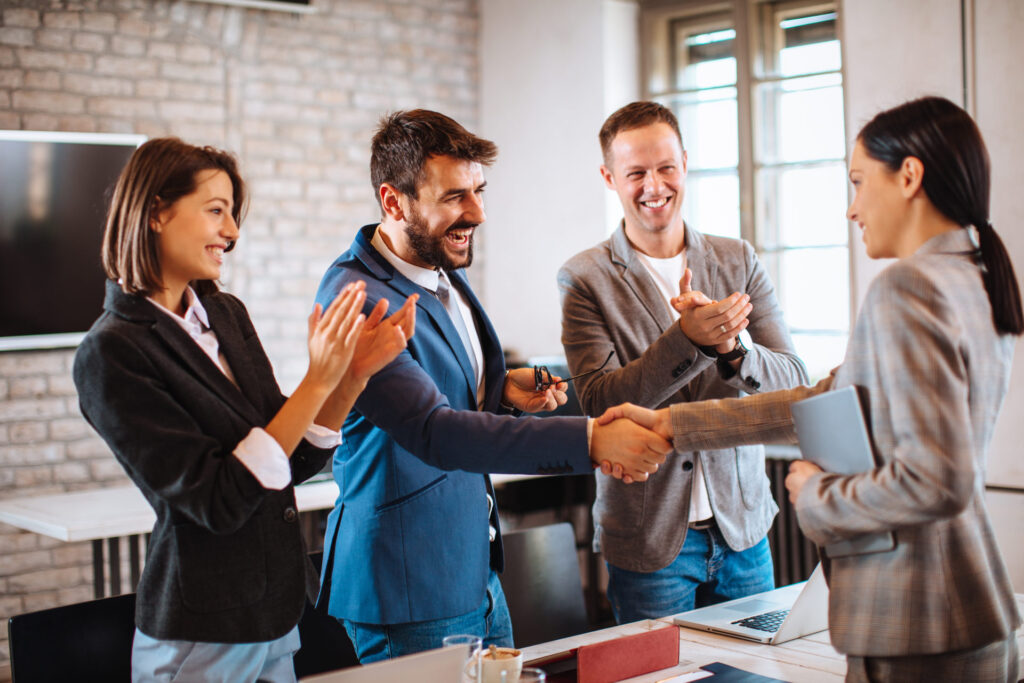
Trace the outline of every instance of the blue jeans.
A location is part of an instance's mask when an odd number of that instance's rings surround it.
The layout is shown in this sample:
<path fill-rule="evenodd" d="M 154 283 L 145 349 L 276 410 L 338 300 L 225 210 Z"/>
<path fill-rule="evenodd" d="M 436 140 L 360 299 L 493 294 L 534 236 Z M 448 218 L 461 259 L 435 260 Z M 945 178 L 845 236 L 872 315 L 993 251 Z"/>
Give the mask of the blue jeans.
<path fill-rule="evenodd" d="M 407 623 L 378 625 L 341 620 L 359 659 L 362 664 L 441 647 L 443 638 L 448 635 L 467 634 L 481 636 L 485 648 L 491 644 L 501 647 L 513 647 L 511 620 L 503 591 L 497 574 L 492 568 L 488 580 L 486 595 L 478 608 L 464 615 L 436 620 Z"/>
<path fill-rule="evenodd" d="M 705 530 L 689 529 L 680 552 L 673 562 L 663 569 L 648 573 L 628 571 L 608 564 L 609 578 L 608 595 L 617 623 L 624 623 L 676 614 L 700 607 L 773 589 L 774 585 L 773 565 L 767 537 L 747 550 L 737 552 L 729 548 L 715 525 Z"/>

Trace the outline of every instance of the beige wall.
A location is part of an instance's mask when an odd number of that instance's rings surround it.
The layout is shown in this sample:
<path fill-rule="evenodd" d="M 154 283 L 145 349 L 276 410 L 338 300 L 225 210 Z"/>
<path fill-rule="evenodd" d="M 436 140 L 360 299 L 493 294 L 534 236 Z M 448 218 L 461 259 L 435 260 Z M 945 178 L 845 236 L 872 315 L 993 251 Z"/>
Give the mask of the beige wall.
<path fill-rule="evenodd" d="M 567 258 L 607 237 L 606 194 L 598 169 L 602 160 L 596 134 L 608 113 L 636 97 L 636 3 L 619 0 L 483 0 L 481 4 L 481 132 L 500 146 L 499 160 L 488 173 L 487 206 L 488 220 L 483 230 L 483 300 L 505 349 L 519 358 L 541 355 L 561 355 L 559 298 L 556 283 L 556 271 Z"/>

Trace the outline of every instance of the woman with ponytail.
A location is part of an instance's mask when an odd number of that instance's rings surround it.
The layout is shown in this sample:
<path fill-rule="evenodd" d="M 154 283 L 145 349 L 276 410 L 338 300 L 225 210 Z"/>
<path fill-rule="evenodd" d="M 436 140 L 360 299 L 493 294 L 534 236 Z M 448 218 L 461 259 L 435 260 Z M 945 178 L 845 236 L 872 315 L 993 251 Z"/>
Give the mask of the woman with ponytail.
<path fill-rule="evenodd" d="M 842 364 L 816 386 L 717 401 L 681 404 L 655 412 L 628 405 L 610 410 L 601 420 L 627 416 L 673 438 L 676 450 L 708 450 L 750 443 L 795 442 L 790 404 L 834 388 L 856 385 L 872 438 L 876 467 L 856 475 L 833 475 L 804 460 L 793 462 L 786 484 L 803 532 L 820 547 L 876 532 L 891 532 L 897 540 L 892 550 L 823 559 L 830 588 L 829 621 L 832 644 L 848 658 L 847 681 L 1018 681 L 1019 657 L 1014 631 L 1022 622 L 984 503 L 984 481 L 989 445 L 1009 383 L 1015 336 L 1024 332 L 1019 287 L 1006 250 L 989 220 L 990 169 L 988 155 L 977 127 L 965 110 L 940 97 L 925 97 L 878 114 L 858 135 L 848 172 L 856 193 L 847 216 L 860 227 L 869 257 L 898 259 L 871 283 Z M 700 303 L 701 294 L 692 292 L 678 307 Z"/>

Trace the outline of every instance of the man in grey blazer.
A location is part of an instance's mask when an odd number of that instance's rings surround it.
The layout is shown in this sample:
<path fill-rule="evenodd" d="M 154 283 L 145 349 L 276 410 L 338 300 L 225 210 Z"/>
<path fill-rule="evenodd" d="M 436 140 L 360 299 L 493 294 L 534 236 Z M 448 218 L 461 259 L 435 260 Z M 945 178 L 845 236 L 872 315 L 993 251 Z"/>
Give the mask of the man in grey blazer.
<path fill-rule="evenodd" d="M 618 192 L 625 220 L 610 239 L 571 258 L 557 274 L 562 300 L 562 340 L 572 375 L 596 368 L 614 351 L 604 370 L 577 381 L 577 391 L 585 414 L 596 415 L 625 400 L 651 409 L 675 403 L 787 388 L 807 383 L 806 370 L 794 352 L 772 284 L 749 243 L 741 240 L 703 235 L 684 223 L 681 214 L 687 161 L 677 120 L 670 110 L 654 102 L 634 102 L 611 114 L 599 133 L 605 162 L 600 171 L 608 187 Z M 608 563 L 610 600 L 618 622 L 657 617 L 773 588 L 772 560 L 765 535 L 777 511 L 765 473 L 762 445 L 714 450 L 676 450 L 654 479 L 632 488 L 610 477 L 598 475 L 594 545 Z M 746 329 L 753 343 L 747 349 L 737 335 Z M 687 293 L 700 289 L 713 303 Z"/>

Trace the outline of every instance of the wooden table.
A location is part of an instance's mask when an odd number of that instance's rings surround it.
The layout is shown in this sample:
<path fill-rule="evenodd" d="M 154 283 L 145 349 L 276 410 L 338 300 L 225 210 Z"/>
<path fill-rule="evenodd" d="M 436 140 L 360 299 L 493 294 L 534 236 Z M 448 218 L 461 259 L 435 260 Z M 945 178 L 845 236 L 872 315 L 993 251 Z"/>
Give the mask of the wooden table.
<path fill-rule="evenodd" d="M 817 683 L 844 680 L 846 669 L 845 656 L 837 652 L 830 643 L 828 631 L 824 631 L 778 645 L 767 645 L 686 628 L 679 628 L 679 646 L 680 660 L 678 666 L 627 679 L 628 683 L 652 683 L 697 670 L 702 666 L 715 662 L 719 662 L 754 673 L 794 683 Z M 525 662 L 588 644 L 647 631 L 663 622 L 671 623 L 671 617 L 655 621 L 641 621 L 523 648 Z M 1018 643 L 1022 658 L 1020 671 L 1024 672 L 1024 628 L 1017 631 Z M 1019 608 L 1024 614 L 1024 592 L 1016 595 Z"/>

